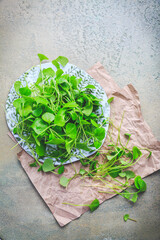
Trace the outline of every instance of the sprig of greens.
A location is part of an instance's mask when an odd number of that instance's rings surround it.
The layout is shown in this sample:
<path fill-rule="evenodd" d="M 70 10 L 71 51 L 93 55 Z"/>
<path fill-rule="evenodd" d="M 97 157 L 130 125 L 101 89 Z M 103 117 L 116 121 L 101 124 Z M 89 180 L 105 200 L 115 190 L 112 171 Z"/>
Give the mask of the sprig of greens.
<path fill-rule="evenodd" d="M 143 155 L 142 150 L 145 150 L 149 152 L 149 154 L 147 158 L 151 156 L 152 152 L 146 148 L 142 149 L 137 147 L 138 146 L 133 146 L 132 149 L 127 148 L 128 143 L 131 138 L 131 134 L 127 133 L 123 134 L 126 136 L 126 141 L 127 141 L 125 145 L 122 144 L 120 136 L 120 132 L 122 123 L 122 120 L 119 128 L 115 126 L 111 120 L 110 122 L 110 131 L 111 133 L 113 128 L 118 131 L 118 136 L 115 142 L 109 132 L 108 134 L 109 138 L 107 148 L 103 150 L 99 150 L 94 156 L 89 158 L 85 157 L 80 159 L 81 163 L 84 168 L 80 169 L 79 173 L 75 173 L 74 176 L 66 180 L 68 185 L 69 181 L 76 177 L 80 176 L 82 178 L 92 178 L 95 184 L 84 186 L 85 187 L 92 187 L 97 188 L 100 193 L 114 194 L 118 194 L 130 201 L 134 203 L 137 201 L 139 194 L 146 191 L 146 184 L 140 176 L 136 176 L 134 172 L 129 169 L 140 160 Z M 100 156 L 102 160 L 101 161 L 96 158 Z M 130 183 L 134 183 L 133 187 Z M 110 191 L 107 190 L 110 189 Z"/>

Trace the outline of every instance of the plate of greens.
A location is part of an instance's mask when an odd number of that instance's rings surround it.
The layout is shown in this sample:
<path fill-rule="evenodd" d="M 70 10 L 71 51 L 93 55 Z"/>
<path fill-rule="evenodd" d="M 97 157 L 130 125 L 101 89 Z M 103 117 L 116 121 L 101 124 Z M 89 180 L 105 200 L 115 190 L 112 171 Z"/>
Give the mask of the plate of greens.
<path fill-rule="evenodd" d="M 74 65 L 69 63 L 67 58 L 60 56 L 51 62 L 41 63 L 49 59 L 43 54 L 38 54 L 40 65 L 35 66 L 21 75 L 14 83 L 9 92 L 6 103 L 6 120 L 10 130 L 21 147 L 30 155 L 40 162 L 44 162 L 45 160 L 52 159 L 55 165 L 59 165 L 77 161 L 82 158 L 88 157 L 97 151 L 102 145 L 106 136 L 108 128 L 108 121 L 110 113 L 110 108 L 106 94 L 100 84 L 88 74 Z"/>

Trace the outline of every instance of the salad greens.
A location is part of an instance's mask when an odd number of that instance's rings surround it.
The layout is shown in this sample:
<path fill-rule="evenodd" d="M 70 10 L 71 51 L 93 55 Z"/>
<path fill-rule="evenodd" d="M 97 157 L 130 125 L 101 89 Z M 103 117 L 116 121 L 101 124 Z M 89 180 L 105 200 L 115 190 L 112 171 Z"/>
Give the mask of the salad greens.
<path fill-rule="evenodd" d="M 99 119 L 104 119 L 101 103 L 101 99 L 97 98 L 93 93 L 95 88 L 92 84 L 82 88 L 80 86 L 82 79 L 64 73 L 62 69 L 69 61 L 66 57 L 60 56 L 51 63 L 58 69 L 55 71 L 51 68 L 41 69 L 41 62 L 48 59 L 44 54 L 38 54 L 40 62 L 40 71 L 35 83 L 29 86 L 27 82 L 24 87 L 20 81 L 15 82 L 14 87 L 16 92 L 19 97 L 13 102 L 18 118 L 18 122 L 14 127 L 13 132 L 19 135 L 26 143 L 32 152 L 35 160 L 30 166 L 35 167 L 39 166 L 38 171 L 51 172 L 58 174 L 63 174 L 65 169 L 63 163 L 70 160 L 71 156 L 75 156 L 79 158 L 82 166 L 78 173 L 72 164 L 75 174 L 69 178 L 63 175 L 60 178 L 59 182 L 62 187 L 66 188 L 71 180 L 77 177 L 83 178 L 91 178 L 95 184 L 89 185 L 84 187 L 91 187 L 98 188 L 98 193 L 118 194 L 130 201 L 136 203 L 139 194 L 146 191 L 146 183 L 142 180 L 141 176 L 136 176 L 131 167 L 139 161 L 143 155 L 143 150 L 150 152 L 147 158 L 151 156 L 152 152 L 146 148 L 143 149 L 136 146 L 128 149 L 128 144 L 132 136 L 130 133 L 125 133 L 126 143 L 122 145 L 120 131 L 124 115 L 123 113 L 122 120 L 119 127 L 116 127 L 111 120 L 109 121 L 110 127 L 110 133 L 108 133 L 108 143 L 106 149 L 99 149 L 105 137 L 105 130 L 104 126 L 108 120 L 104 120 L 99 125 Z M 91 157 L 79 156 L 75 155 L 75 149 L 83 150 L 91 152 L 97 148 L 97 152 Z M 71 203 L 62 203 L 76 206 L 88 206 L 91 212 L 98 208 L 100 200 L 96 199 L 90 204 L 82 205 L 78 205 Z M 113 141 L 112 134 L 113 130 L 118 132 L 116 141 Z M 60 166 L 54 166 L 53 158 L 60 163 Z M 128 213 L 124 217 L 124 221 L 130 220 Z M 107 100 L 109 105 L 114 99 L 114 96 Z M 48 154 L 46 149 L 52 146 L 52 151 Z M 40 163 L 38 159 L 44 159 L 44 164 Z M 99 115 L 95 113 L 100 109 L 101 110 Z M 102 160 L 97 160 L 99 155 Z M 130 183 L 134 183 L 133 187 Z"/>
<path fill-rule="evenodd" d="M 128 133 L 123 134 L 126 138 L 126 144 L 124 145 L 122 144 L 120 136 L 120 132 L 123 119 L 123 116 L 119 127 L 116 127 L 110 119 L 110 130 L 108 133 L 108 146 L 104 149 L 99 149 L 96 154 L 92 157 L 87 158 L 87 157 L 80 159 L 81 163 L 84 168 L 80 169 L 79 173 L 75 173 L 71 178 L 67 179 L 67 186 L 73 178 L 80 176 L 83 180 L 85 178 L 89 178 L 93 180 L 91 185 L 86 185 L 82 187 L 90 187 L 97 188 L 99 193 L 116 194 L 120 195 L 126 199 L 134 203 L 137 201 L 139 194 L 146 191 L 146 184 L 144 180 L 140 176 L 136 176 L 134 172 L 130 168 L 140 160 L 143 155 L 141 150 L 145 150 L 149 152 L 147 158 L 151 156 L 152 152 L 147 148 L 143 149 L 136 146 L 133 146 L 131 150 L 127 146 L 132 135 Z M 114 127 L 114 133 L 116 129 L 118 132 L 117 140 L 114 142 L 111 134 L 109 133 L 113 131 Z M 96 158 L 100 156 L 101 160 Z M 59 183 L 63 186 L 65 186 L 61 184 L 61 178 Z M 68 203 L 64 203 L 67 204 L 72 205 L 74 204 Z M 134 185 L 130 184 L 134 183 Z"/>
<path fill-rule="evenodd" d="M 75 150 L 78 149 L 79 151 L 84 150 L 90 152 L 100 147 L 105 136 L 105 130 L 103 127 L 106 123 L 99 124 L 99 120 L 104 118 L 102 109 L 101 100 L 94 95 L 95 86 L 91 85 L 81 88 L 80 85 L 82 79 L 75 76 L 71 76 L 63 72 L 62 67 L 65 67 L 68 62 L 67 57 L 60 56 L 51 62 L 57 69 L 55 72 L 51 67 L 42 69 L 41 62 L 49 58 L 42 54 L 38 54 L 40 62 L 40 71 L 35 83 L 29 85 L 26 80 L 26 83 L 24 87 L 20 81 L 15 82 L 14 87 L 16 92 L 19 97 L 13 102 L 18 118 L 18 122 L 14 127 L 13 132 L 18 134 L 26 143 L 33 153 L 36 163 L 29 165 L 32 166 L 40 165 L 39 171 L 49 172 L 50 171 L 54 172 L 57 167 L 54 166 L 52 158 L 59 162 L 62 166 L 64 162 L 68 161 L 75 154 Z M 62 168 L 58 170 L 58 174 L 63 174 Z M 43 159 L 44 161 L 43 166 L 38 160 Z M 50 149 L 49 154 L 46 149 Z M 96 111 L 100 109 L 99 114 Z"/>

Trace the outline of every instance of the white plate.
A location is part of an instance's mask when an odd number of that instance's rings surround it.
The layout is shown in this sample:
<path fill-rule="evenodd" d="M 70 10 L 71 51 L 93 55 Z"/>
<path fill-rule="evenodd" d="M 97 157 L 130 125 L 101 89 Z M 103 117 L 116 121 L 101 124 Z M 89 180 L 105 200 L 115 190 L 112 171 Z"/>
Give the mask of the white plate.
<path fill-rule="evenodd" d="M 100 124 L 105 119 L 109 118 L 110 114 L 110 107 L 108 103 L 107 102 L 108 99 L 105 92 L 98 82 L 94 79 L 88 74 L 74 65 L 73 65 L 69 63 L 63 68 L 64 73 L 68 73 L 69 75 L 73 75 L 77 77 L 82 79 L 81 83 L 79 84 L 79 88 L 82 88 L 89 84 L 95 85 L 96 89 L 92 89 L 92 94 L 101 99 L 102 99 L 101 103 L 102 105 L 103 113 L 105 118 L 104 119 L 100 119 Z M 30 155 L 33 157 L 32 153 L 28 147 L 25 141 L 22 140 L 19 136 L 19 135 L 13 133 L 13 129 L 14 127 L 18 122 L 16 111 L 13 105 L 13 101 L 19 97 L 16 92 L 13 85 L 10 90 L 7 98 L 6 105 L 6 118 L 8 126 L 15 138 L 19 143 L 22 148 Z M 24 77 L 26 74 L 26 82 L 27 80 L 29 86 L 35 82 L 36 82 L 40 70 L 40 66 L 39 65 L 35 67 L 34 67 L 29 71 L 27 71 L 23 74 L 17 80 L 22 82 L 22 85 L 25 86 L 26 84 Z M 88 152 L 83 150 L 82 149 L 80 153 L 80 150 L 76 149 L 74 153 L 77 155 L 82 156 L 81 153 L 84 156 L 88 157 L 97 151 L 94 147 L 92 152 Z M 41 69 L 50 67 L 53 68 L 56 72 L 56 68 L 53 65 L 52 63 L 45 63 L 41 65 Z M 70 160 L 64 163 L 65 164 L 72 162 L 78 161 L 80 159 L 72 156 Z M 56 146 L 48 146 L 47 149 L 47 153 L 54 150 Z M 59 165 L 60 163 L 53 158 L 54 163 L 55 165 Z M 43 158 L 39 159 L 39 161 L 44 162 L 45 158 L 49 158 L 44 156 Z M 108 123 L 104 127 L 107 135 L 108 125 Z M 96 114 L 100 114 L 102 110 L 99 110 Z M 34 144 L 32 147 L 34 148 Z"/>

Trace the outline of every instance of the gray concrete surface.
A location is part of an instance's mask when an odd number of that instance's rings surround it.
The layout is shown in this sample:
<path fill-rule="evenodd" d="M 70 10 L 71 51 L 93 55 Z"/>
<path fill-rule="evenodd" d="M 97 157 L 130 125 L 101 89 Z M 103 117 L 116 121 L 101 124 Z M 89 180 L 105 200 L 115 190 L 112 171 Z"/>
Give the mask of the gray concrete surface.
<path fill-rule="evenodd" d="M 140 97 L 143 116 L 151 128 L 155 136 L 160 140 L 160 113 L 159 109 L 160 103 L 160 86 L 159 79 L 160 59 L 159 55 L 160 51 L 160 29 L 159 24 L 160 2 L 155 0 L 124 1 L 108 0 L 68 0 L 64 1 L 44 0 L 0 0 L 0 84 L 0 103 L 4 106 L 9 89 L 13 83 L 22 73 L 33 65 L 38 64 L 37 53 L 43 53 L 53 59 L 60 55 L 67 56 L 72 63 L 86 70 L 98 61 L 102 63 L 117 83 L 122 87 L 129 83 L 133 84 L 138 91 Z M 87 212 L 79 219 L 72 222 L 64 228 L 59 227 L 48 208 L 39 196 L 15 157 L 20 148 L 10 149 L 14 144 L 7 136 L 7 128 L 3 108 L 1 107 L 0 121 L 1 119 L 0 130 L 1 135 L 0 144 L 0 238 L 4 240 L 50 240 L 54 239 L 77 240 L 143 240 L 148 239 L 156 240 L 160 239 L 160 211 L 159 206 L 160 202 L 159 171 L 146 178 L 148 189 L 140 198 L 134 206 L 118 196 L 104 203 L 92 214 Z M 131 222 L 124 223 L 122 218 L 125 213 L 129 213 L 133 218 L 137 219 L 137 223 Z"/>

